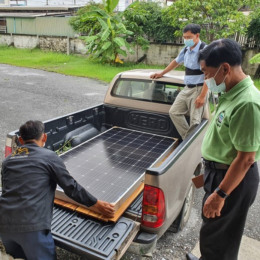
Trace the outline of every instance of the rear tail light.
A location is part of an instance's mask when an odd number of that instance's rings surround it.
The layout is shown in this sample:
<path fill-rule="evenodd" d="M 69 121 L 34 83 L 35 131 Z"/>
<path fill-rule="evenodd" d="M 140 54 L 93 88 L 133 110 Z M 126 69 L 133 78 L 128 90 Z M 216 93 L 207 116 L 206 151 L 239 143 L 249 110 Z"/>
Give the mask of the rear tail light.
<path fill-rule="evenodd" d="M 163 191 L 161 189 L 147 185 L 145 185 L 144 190 L 143 200 L 142 219 L 142 225 L 155 228 L 159 227 L 164 223 L 165 217 L 165 200 Z"/>
<path fill-rule="evenodd" d="M 12 147 L 6 146 L 5 147 L 5 157 L 6 157 L 12 153 Z"/>

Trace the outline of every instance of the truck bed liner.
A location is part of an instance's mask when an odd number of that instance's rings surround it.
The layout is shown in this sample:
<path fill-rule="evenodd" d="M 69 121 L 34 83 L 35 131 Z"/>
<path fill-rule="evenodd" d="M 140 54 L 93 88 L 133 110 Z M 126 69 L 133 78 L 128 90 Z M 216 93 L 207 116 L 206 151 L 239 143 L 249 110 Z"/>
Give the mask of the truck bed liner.
<path fill-rule="evenodd" d="M 54 206 L 52 226 L 52 232 L 56 245 L 82 256 L 87 257 L 90 259 L 114 259 L 120 247 L 127 237 L 135 227 L 135 222 L 124 217 L 120 218 L 117 223 L 110 224 L 99 221 L 61 207 Z"/>
<path fill-rule="evenodd" d="M 141 216 L 142 212 L 142 207 L 143 195 L 143 191 L 132 203 L 128 208 L 125 213 L 129 213 L 139 216 L 137 215 Z"/>

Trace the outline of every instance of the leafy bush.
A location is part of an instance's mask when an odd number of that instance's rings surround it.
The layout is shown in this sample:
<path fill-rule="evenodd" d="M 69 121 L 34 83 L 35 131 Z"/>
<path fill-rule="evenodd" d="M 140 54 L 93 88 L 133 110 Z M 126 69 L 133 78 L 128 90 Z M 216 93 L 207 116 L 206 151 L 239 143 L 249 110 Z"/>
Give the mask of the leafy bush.
<path fill-rule="evenodd" d="M 127 57 L 127 52 L 123 49 L 127 49 L 131 53 L 133 53 L 131 46 L 126 40 L 129 36 L 133 34 L 132 31 L 127 30 L 123 23 L 120 13 L 114 15 L 113 11 L 118 4 L 119 0 L 103 0 L 104 9 L 99 8 L 95 7 L 90 11 L 85 13 L 81 18 L 96 18 L 101 27 L 100 31 L 96 35 L 85 37 L 87 50 L 93 56 L 91 57 L 95 59 L 105 63 L 123 63 L 119 58 L 119 54 Z"/>
<path fill-rule="evenodd" d="M 85 35 L 94 35 L 100 31 L 101 27 L 96 17 L 85 17 L 85 14 L 89 12 L 94 10 L 96 8 L 104 9 L 104 5 L 99 3 L 96 3 L 92 0 L 87 4 L 87 5 L 79 9 L 77 13 L 77 16 L 72 17 L 69 22 L 72 27 L 75 31 Z"/>
<path fill-rule="evenodd" d="M 204 29 L 201 36 L 202 39 L 208 42 L 221 38 L 232 37 L 236 32 L 245 36 L 247 27 L 250 21 L 250 17 L 243 14 L 240 10 L 242 6 L 246 5 L 250 6 L 254 10 L 259 4 L 259 0 L 222 0 L 224 1 L 209 0 L 205 1 L 197 0 L 189 1 L 191 0 L 176 0 L 169 8 L 168 13 L 169 17 L 172 17 L 172 26 L 181 26 L 181 29 L 185 27 L 186 24 L 193 23 L 200 24 Z M 176 31 L 176 36 L 182 36 L 182 30 Z"/>
<path fill-rule="evenodd" d="M 260 53 L 259 53 L 254 56 L 249 60 L 250 64 L 260 63 Z"/>
<path fill-rule="evenodd" d="M 252 20 L 251 21 L 248 27 L 247 34 L 247 35 L 249 38 L 253 38 L 256 44 L 259 45 L 260 43 L 260 10 L 259 8 L 255 10 L 251 15 Z"/>
<path fill-rule="evenodd" d="M 167 16 L 167 7 L 162 7 L 160 3 L 154 2 L 135 2 L 131 5 L 123 12 L 124 20 L 126 28 L 134 32 L 133 38 L 133 42 L 140 45 L 138 42 L 143 41 L 143 45 L 147 40 L 160 43 L 172 41 L 176 38 L 174 36 L 175 28 L 171 24 L 171 18 Z"/>

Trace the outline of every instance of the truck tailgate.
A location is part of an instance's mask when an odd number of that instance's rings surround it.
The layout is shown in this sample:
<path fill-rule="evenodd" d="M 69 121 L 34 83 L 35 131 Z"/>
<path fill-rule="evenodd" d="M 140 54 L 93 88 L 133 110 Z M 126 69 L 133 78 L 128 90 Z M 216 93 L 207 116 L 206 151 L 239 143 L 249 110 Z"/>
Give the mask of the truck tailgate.
<path fill-rule="evenodd" d="M 92 260 L 93 259 L 97 260 L 104 259 L 120 259 L 135 237 L 140 228 L 140 224 L 132 220 L 125 217 L 120 218 L 117 223 L 107 223 L 99 221 L 81 214 L 58 206 L 54 206 L 52 225 L 52 232 L 56 245 L 67 250 Z"/>

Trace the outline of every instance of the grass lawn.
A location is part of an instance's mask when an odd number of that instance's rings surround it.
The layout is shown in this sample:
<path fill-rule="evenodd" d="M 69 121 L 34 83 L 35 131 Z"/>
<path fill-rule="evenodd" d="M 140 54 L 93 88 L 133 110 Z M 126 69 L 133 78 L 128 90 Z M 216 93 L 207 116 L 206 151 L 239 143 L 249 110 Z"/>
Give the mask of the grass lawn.
<path fill-rule="evenodd" d="M 103 64 L 90 60 L 83 56 L 72 55 L 68 55 L 60 53 L 43 51 L 38 49 L 28 50 L 30 49 L 19 49 L 12 47 L 0 46 L 0 63 L 8 64 L 10 65 L 40 69 L 52 72 L 55 72 L 67 75 L 85 77 L 97 79 L 107 82 L 111 81 L 117 73 L 128 70 L 133 69 L 164 69 L 164 66 L 160 66 L 140 64 L 136 65 L 129 63 L 121 64 L 117 66 Z M 260 90 L 260 80 L 255 80 L 256 87 Z M 183 70 L 183 66 L 179 66 L 179 70 Z"/>
<path fill-rule="evenodd" d="M 128 63 L 121 65 L 121 64 L 117 66 L 102 64 L 98 62 L 92 61 L 83 56 L 69 55 L 69 56 L 65 54 L 52 52 L 47 52 L 37 49 L 30 50 L 26 49 L 17 49 L 13 47 L 0 46 L 0 63 L 2 63 L 17 66 L 33 68 L 37 69 L 41 69 L 52 72 L 55 72 L 67 75 L 78 76 L 92 78 L 101 80 L 106 82 L 110 82 L 114 77 L 117 73 L 128 70 L 133 69 L 145 69 L 149 68 L 158 69 L 163 69 L 163 66 L 150 66 L 142 64 L 136 65 Z"/>

